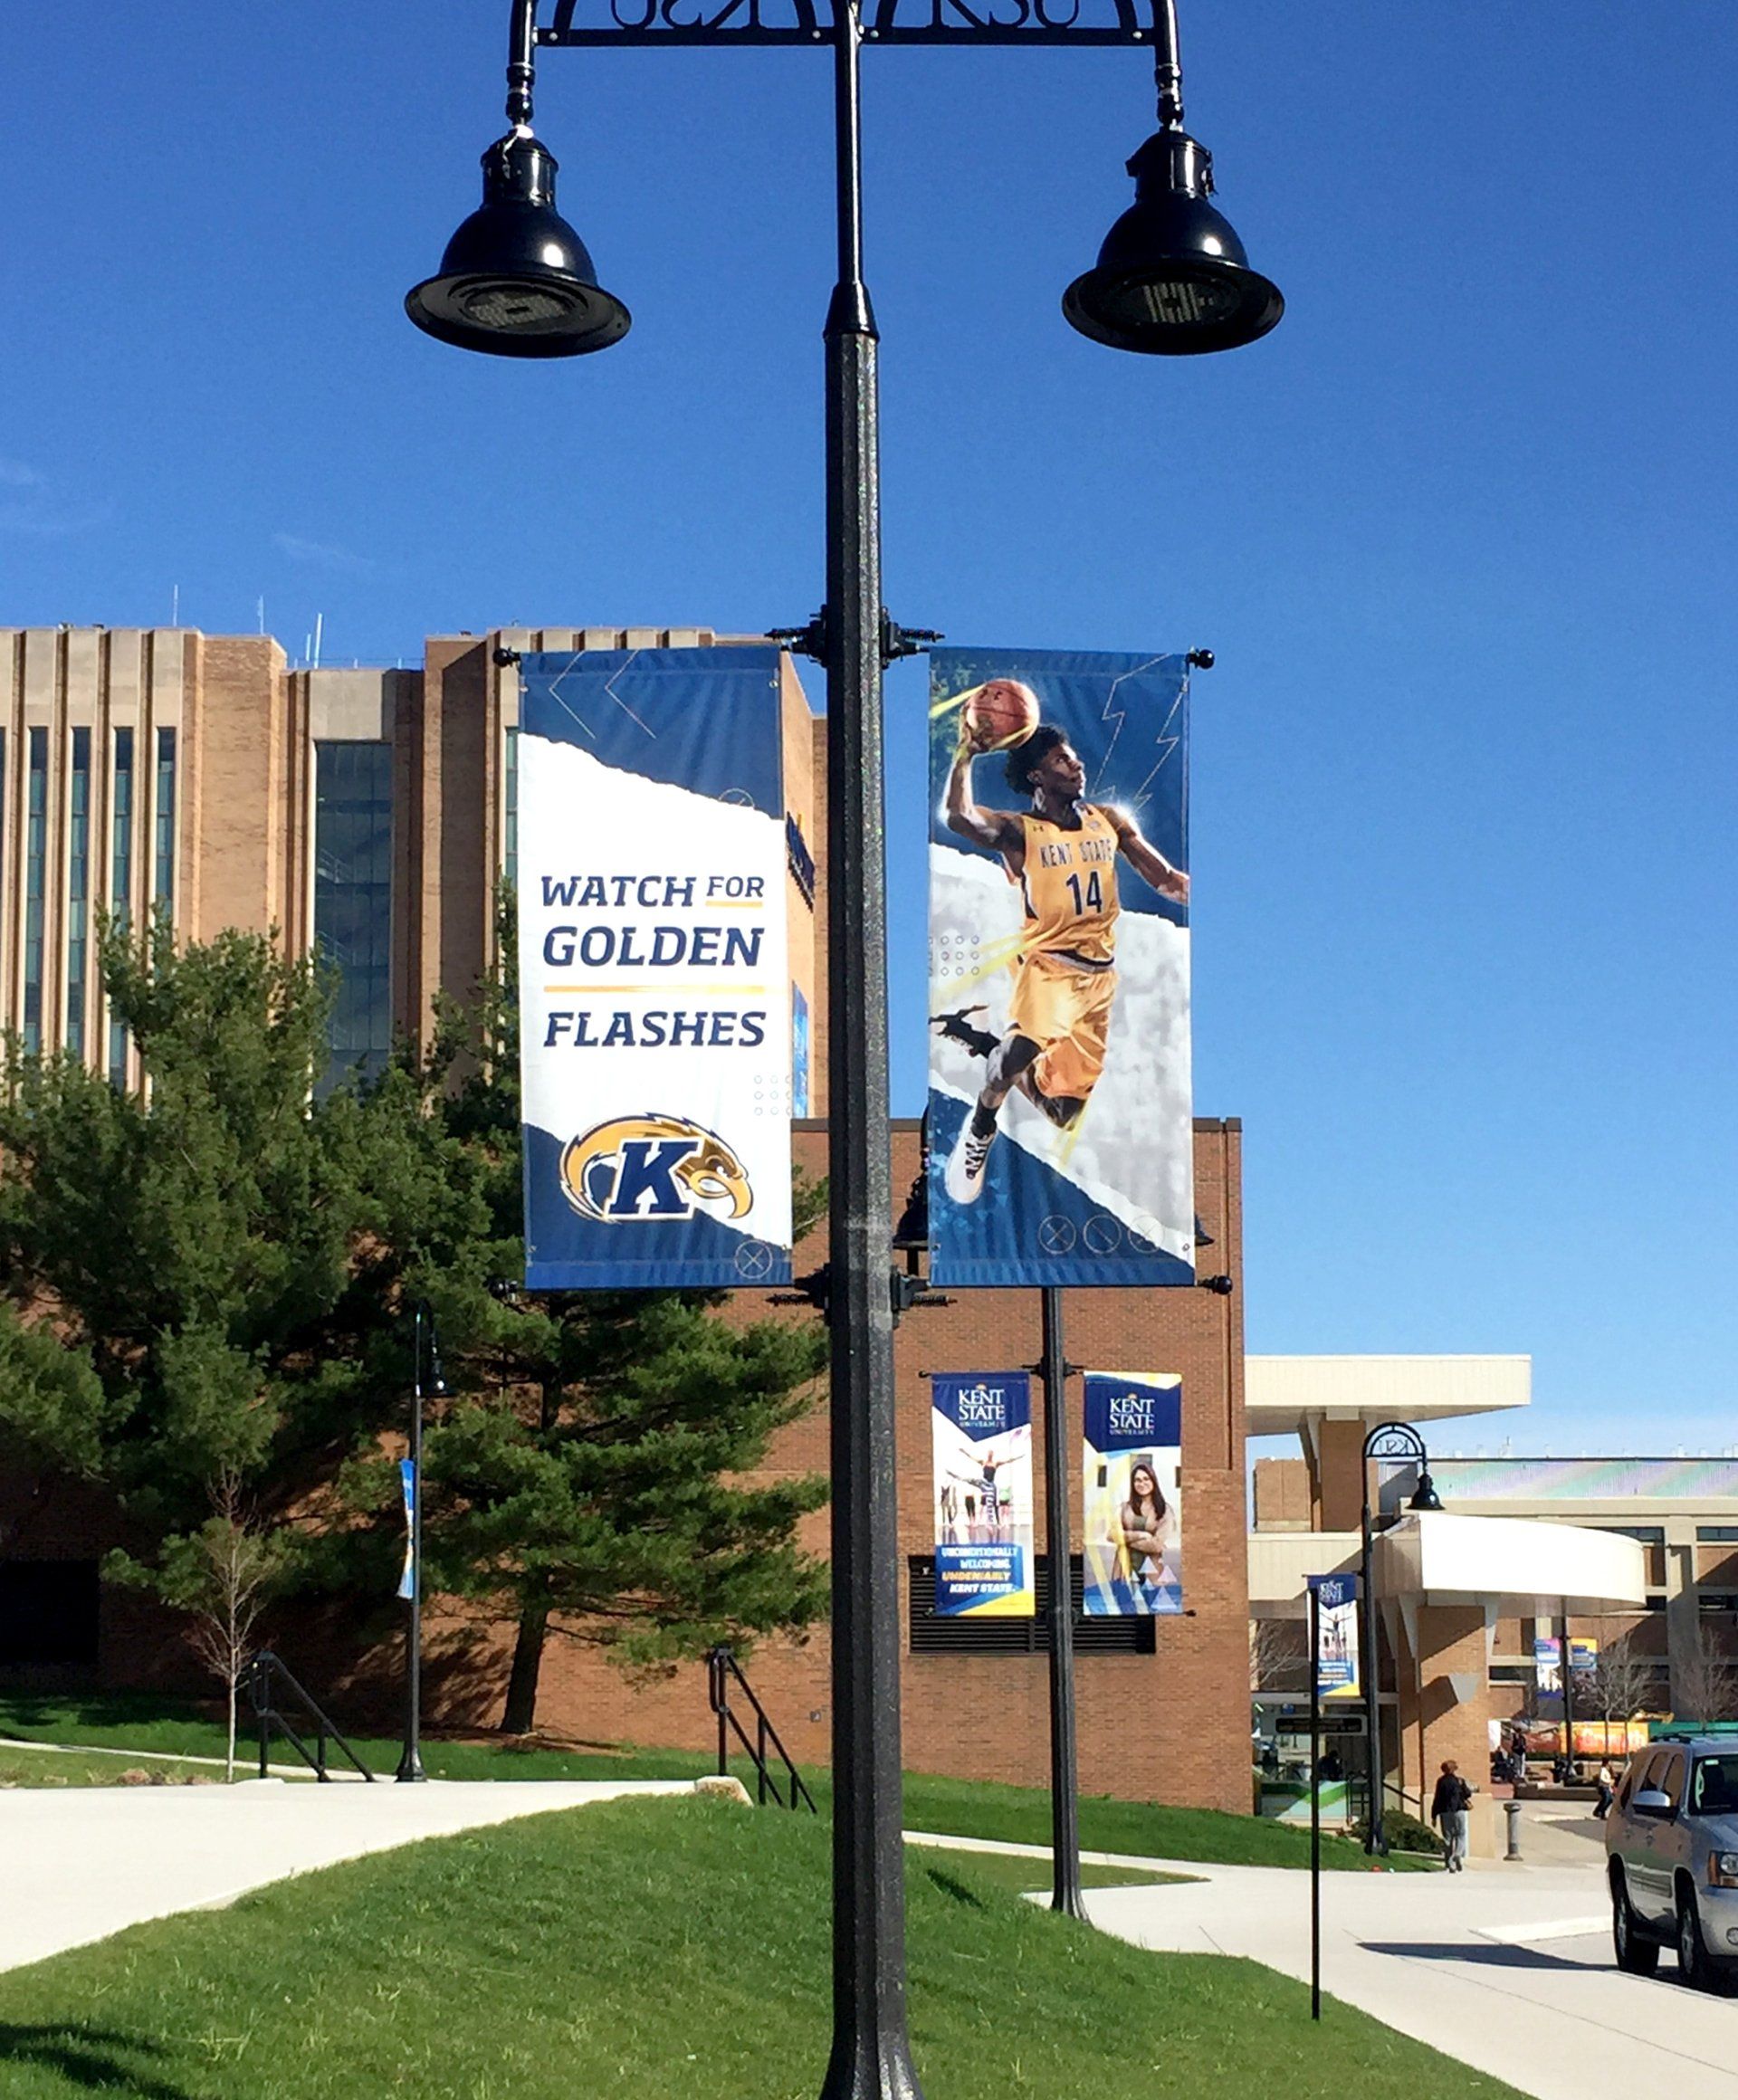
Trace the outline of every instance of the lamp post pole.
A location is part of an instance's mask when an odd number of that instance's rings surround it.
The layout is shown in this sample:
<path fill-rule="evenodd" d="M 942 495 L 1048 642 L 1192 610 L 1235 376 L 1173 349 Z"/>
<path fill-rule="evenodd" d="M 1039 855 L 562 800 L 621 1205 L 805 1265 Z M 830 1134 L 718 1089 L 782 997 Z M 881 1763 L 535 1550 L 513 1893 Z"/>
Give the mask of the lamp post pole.
<path fill-rule="evenodd" d="M 860 108 L 861 25 L 855 0 L 837 0 L 833 15 L 838 271 L 826 320 L 826 597 L 821 619 L 827 698 L 829 1265 L 833 1704 L 833 2039 L 822 2100 L 915 2100 L 920 2089 L 910 2056 L 905 2004 L 894 1384 L 889 1260 L 893 1231 L 888 1105 L 882 734 L 883 637 L 878 464 L 877 334 L 863 272 Z"/>
<path fill-rule="evenodd" d="M 1365 1706 L 1367 1809 L 1364 1849 L 1371 1857 L 1387 1853 L 1383 1824 L 1383 1775 L 1379 1675 L 1380 1647 L 1373 1568 L 1373 1522 L 1370 1492 L 1370 1467 L 1378 1459 L 1416 1460 L 1419 1467 L 1419 1484 L 1408 1506 L 1414 1513 L 1437 1512 L 1441 1506 L 1430 1479 L 1427 1449 L 1418 1431 L 1407 1424 L 1392 1421 L 1375 1426 L 1364 1438 L 1361 1461 L 1361 1586 L 1363 1600 L 1361 1630 L 1361 1659 Z"/>
<path fill-rule="evenodd" d="M 454 233 L 437 272 L 406 295 L 406 312 L 425 332 L 461 348 L 521 358 L 578 356 L 618 342 L 631 325 L 625 305 L 601 287 L 586 245 L 555 209 L 555 161 L 530 129 L 539 47 L 830 46 L 835 110 L 838 272 L 826 322 L 826 602 L 796 644 L 825 663 L 827 691 L 829 1099 L 834 1828 L 834 2039 L 822 2100 L 919 2100 L 906 2038 L 899 1706 L 900 1650 L 888 1119 L 884 857 L 882 824 L 882 678 L 887 661 L 912 647 L 881 606 L 875 325 L 863 273 L 859 74 L 863 44 L 1137 46 L 1154 56 L 1160 128 L 1128 165 L 1137 190 L 1089 271 L 1066 289 L 1063 311 L 1078 332 L 1114 348 L 1162 356 L 1211 353 L 1252 342 L 1278 323 L 1284 304 L 1276 287 L 1251 268 L 1234 229 L 1211 203 L 1211 156 L 1183 130 L 1174 0 L 1074 0 L 1070 12 L 1022 4 L 1004 17 L 928 0 L 878 0 L 866 28 L 858 0 L 702 0 L 679 22 L 663 0 L 552 0 L 549 26 L 538 25 L 540 0 L 511 0 L 507 113 L 512 129 L 483 155 L 483 204 Z"/>
<path fill-rule="evenodd" d="M 1053 1909 L 1076 1918 L 1085 1919 L 1079 1853 L 1072 1557 L 1070 1546 L 1065 1381 L 1070 1369 L 1065 1359 L 1062 1289 L 1049 1286 L 1042 1290 L 1042 1362 L 1046 1511 L 1046 1551 L 1049 1572 L 1048 1607 L 1051 1800 L 1053 1843 Z"/>
<path fill-rule="evenodd" d="M 411 1477 L 408 1510 L 410 1583 L 406 1634 L 406 1705 L 405 1737 L 396 1779 L 400 1783 L 422 1782 L 427 1778 L 420 1756 L 421 1624 L 422 1579 L 422 1496 L 425 1324 L 429 1316 L 425 1301 L 417 1301 L 413 1316 L 413 1384 L 409 1454 Z"/>

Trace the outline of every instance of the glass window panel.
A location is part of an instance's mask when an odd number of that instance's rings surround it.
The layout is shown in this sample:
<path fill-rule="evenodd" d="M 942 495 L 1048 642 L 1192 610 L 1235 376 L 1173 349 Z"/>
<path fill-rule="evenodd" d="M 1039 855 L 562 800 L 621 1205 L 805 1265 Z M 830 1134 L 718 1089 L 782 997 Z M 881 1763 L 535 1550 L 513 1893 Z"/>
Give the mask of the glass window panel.
<path fill-rule="evenodd" d="M 74 728 L 72 733 L 72 762 L 67 850 L 66 1010 L 66 1047 L 76 1055 L 83 1055 L 85 986 L 89 924 L 90 839 L 91 733 L 89 728 Z"/>
<path fill-rule="evenodd" d="M 165 727 L 158 731 L 154 898 L 165 920 L 173 918 L 175 873 L 177 757 L 177 730 Z"/>
<path fill-rule="evenodd" d="M 44 727 L 29 730 L 23 1036 L 25 1051 L 34 1054 L 42 1048 L 44 884 L 46 845 L 48 735 Z"/>
<path fill-rule="evenodd" d="M 322 1084 L 329 1087 L 354 1069 L 368 1076 L 383 1068 L 392 1048 L 391 957 L 392 751 L 387 743 L 320 742 L 316 752 L 314 927 L 317 950 L 336 970 L 337 981 L 329 1032 L 331 1064 Z"/>
<path fill-rule="evenodd" d="M 111 860 L 110 904 L 118 921 L 125 923 L 129 916 L 132 893 L 134 785 L 134 730 L 130 727 L 115 730 L 111 816 Z M 110 1024 L 108 1055 L 110 1078 L 114 1084 L 124 1085 L 127 1074 L 128 1033 L 124 1024 L 112 1017 Z"/>

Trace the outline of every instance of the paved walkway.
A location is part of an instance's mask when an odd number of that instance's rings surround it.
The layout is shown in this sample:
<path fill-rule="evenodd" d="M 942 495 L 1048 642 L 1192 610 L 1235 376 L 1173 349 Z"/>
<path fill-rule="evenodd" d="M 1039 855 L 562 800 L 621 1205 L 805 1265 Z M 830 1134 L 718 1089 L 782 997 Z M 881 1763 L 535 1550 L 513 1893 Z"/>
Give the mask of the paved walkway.
<path fill-rule="evenodd" d="M 1584 2100 L 1601 2093 L 1684 2100 L 1738 2100 L 1738 2002 L 1690 1991 L 1678 1983 L 1669 1952 L 1653 1980 L 1625 1976 L 1613 1966 L 1601 1849 L 1587 1834 L 1567 1826 L 1589 1817 L 1554 1828 L 1536 1864 L 1477 1863 L 1464 1876 L 1332 1872 L 1323 1875 L 1323 1990 L 1391 2026 L 1543 2100 Z M 1246 1956 L 1307 1981 L 1310 1960 L 1308 1876 L 1295 1871 L 1083 1855 L 1107 1864 L 1155 1866 L 1202 1877 L 1190 1885 L 1087 1891 L 1089 1916 L 1101 1929 L 1152 1949 Z M 977 1847 L 1049 1857 L 1041 1847 Z"/>
<path fill-rule="evenodd" d="M 148 1920 L 194 1908 L 220 1907 L 251 1889 L 303 1872 L 431 1837 L 623 1797 L 689 1793 L 688 1781 L 490 1781 L 327 1786 L 257 1780 L 229 1787 L 0 1790 L 0 1855 L 6 1899 L 0 1908 L 0 1970 L 20 1966 Z"/>

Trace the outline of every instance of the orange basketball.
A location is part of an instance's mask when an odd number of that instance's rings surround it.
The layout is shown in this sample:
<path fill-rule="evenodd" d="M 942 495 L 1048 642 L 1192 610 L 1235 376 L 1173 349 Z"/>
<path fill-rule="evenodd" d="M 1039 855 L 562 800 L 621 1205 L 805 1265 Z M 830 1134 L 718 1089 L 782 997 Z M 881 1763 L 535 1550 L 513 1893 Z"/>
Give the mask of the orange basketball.
<path fill-rule="evenodd" d="M 1005 750 L 1025 740 L 1039 725 L 1038 700 L 1028 686 L 1012 680 L 992 679 L 966 694 L 961 710 L 963 721 L 975 744 L 982 750 Z"/>

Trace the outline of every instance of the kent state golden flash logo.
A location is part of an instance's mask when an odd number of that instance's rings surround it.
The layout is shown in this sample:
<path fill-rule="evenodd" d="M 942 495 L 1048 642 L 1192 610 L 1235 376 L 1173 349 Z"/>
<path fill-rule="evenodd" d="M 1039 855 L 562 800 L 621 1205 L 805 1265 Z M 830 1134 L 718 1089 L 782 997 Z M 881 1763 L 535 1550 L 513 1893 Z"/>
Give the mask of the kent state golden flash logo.
<path fill-rule="evenodd" d="M 614 1118 L 569 1141 L 563 1151 L 559 1170 L 565 1198 L 580 1217 L 605 1223 L 685 1220 L 700 1213 L 737 1219 L 751 1210 L 753 1198 L 748 1172 L 731 1149 L 716 1134 L 691 1122 L 659 1114 Z"/>

